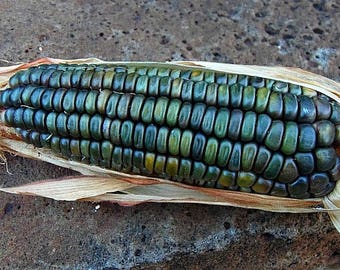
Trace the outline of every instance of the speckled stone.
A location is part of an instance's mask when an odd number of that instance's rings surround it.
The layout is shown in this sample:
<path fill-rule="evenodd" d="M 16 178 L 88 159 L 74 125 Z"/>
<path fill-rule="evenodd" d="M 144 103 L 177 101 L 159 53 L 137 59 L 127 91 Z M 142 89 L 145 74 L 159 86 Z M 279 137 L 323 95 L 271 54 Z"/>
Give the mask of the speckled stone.
<path fill-rule="evenodd" d="M 189 269 L 252 269 L 260 264 L 263 269 L 340 269 L 340 236 L 331 223 L 327 214 L 285 214 L 216 206 L 180 204 L 149 204 L 127 207 L 104 203 L 96 210 L 97 204 L 53 201 L 48 199 L 26 196 L 17 196 L 0 193 L 0 269 L 7 269 Z M 335 0 L 323 1 L 278 1 L 119 1 L 45 1 L 29 0 L 17 1 L 1 0 L 0 5 L 0 44 L 1 58 L 10 61 L 27 61 L 42 57 L 71 58 L 97 57 L 107 60 L 140 60 L 159 61 L 192 59 L 233 63 L 268 65 L 279 65 L 299 67 L 340 81 L 339 68 L 340 64 L 337 38 L 339 34 L 339 2 Z M 14 174 L 8 175 L 4 166 L 0 166 L 0 186 L 10 186 L 26 183 L 36 180 L 71 175 L 71 171 L 44 163 L 7 155 L 9 171 Z M 0 61 L 1 66 L 8 64 Z"/>

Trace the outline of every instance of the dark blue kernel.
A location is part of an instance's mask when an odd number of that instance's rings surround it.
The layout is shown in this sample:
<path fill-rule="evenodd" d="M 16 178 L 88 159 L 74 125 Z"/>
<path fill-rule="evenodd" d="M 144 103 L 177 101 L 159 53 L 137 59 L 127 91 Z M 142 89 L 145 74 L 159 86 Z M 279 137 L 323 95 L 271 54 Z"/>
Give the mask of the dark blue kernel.
<path fill-rule="evenodd" d="M 192 153 L 192 158 L 195 160 L 202 160 L 202 159 L 206 144 L 206 138 L 203 134 L 199 133 L 197 133 L 194 138 L 193 142 Z"/>
<path fill-rule="evenodd" d="M 153 151 L 154 151 L 156 147 L 157 131 L 157 127 L 153 125 L 148 125 L 150 126 L 147 126 L 145 133 L 144 141 L 146 150 Z"/>
<path fill-rule="evenodd" d="M 193 129 L 198 130 L 200 129 L 202 120 L 203 118 L 206 107 L 206 105 L 202 103 L 198 103 L 197 105 L 196 103 L 192 111 L 190 124 Z"/>

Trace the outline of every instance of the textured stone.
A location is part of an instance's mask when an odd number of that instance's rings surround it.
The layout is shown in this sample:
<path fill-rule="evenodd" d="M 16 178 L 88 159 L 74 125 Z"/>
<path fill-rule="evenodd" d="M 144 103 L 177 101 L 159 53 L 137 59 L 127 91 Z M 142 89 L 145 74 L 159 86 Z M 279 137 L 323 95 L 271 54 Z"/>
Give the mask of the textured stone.
<path fill-rule="evenodd" d="M 0 193 L 0 269 L 118 269 L 123 268 L 156 269 L 253 269 L 259 265 L 266 269 L 320 269 L 332 267 L 337 270 L 340 266 L 340 236 L 333 227 L 327 214 L 283 214 L 216 206 L 177 204 L 146 204 L 133 207 L 125 207 L 104 203 L 98 209 L 97 204 L 72 202 L 60 202 L 29 196 L 17 196 Z M 340 64 L 337 38 L 339 34 L 339 1 L 238 1 L 182 1 L 144 1 L 140 2 L 124 1 L 42 1 L 30 0 L 16 1 L 2 0 L 0 4 L 0 44 L 1 58 L 10 61 L 27 61 L 42 57 L 73 58 L 97 57 L 107 60 L 145 60 L 156 61 L 193 59 L 248 64 L 296 66 L 340 81 L 339 68 Z M 0 185 L 11 186 L 38 180 L 72 174 L 73 172 L 44 163 L 7 155 L 9 170 L 13 175 L 8 175 L 4 166 L 0 167 Z M 1 66 L 8 64 L 0 61 Z"/>

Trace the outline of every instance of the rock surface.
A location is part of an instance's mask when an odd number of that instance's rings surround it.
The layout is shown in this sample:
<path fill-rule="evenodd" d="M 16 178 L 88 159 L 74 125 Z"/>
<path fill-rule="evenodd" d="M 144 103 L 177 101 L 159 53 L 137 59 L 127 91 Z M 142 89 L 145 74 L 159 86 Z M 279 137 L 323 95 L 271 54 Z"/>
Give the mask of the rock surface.
<path fill-rule="evenodd" d="M 326 214 L 282 214 L 224 207 L 195 205 L 149 204 L 127 207 L 105 203 L 101 204 L 60 202 L 29 196 L 14 196 L 1 193 L 0 198 L 0 269 L 119 269 L 123 268 L 148 269 L 255 269 L 259 267 L 265 269 L 340 269 L 340 235 L 335 229 Z M 339 41 L 340 37 L 340 1 L 254 1 L 136 1 L 39 1 L 29 0 L 17 1 L 1 0 L 0 5 L 0 44 L 1 58 L 10 61 L 27 61 L 46 56 L 58 58 L 75 58 L 96 57 L 108 60 L 152 60 L 159 61 L 191 59 L 235 63 L 266 65 L 281 65 L 299 67 L 340 81 Z M 0 184 L 5 187 L 75 173 L 48 164 L 7 155 L 9 175 L 4 165 L 0 167 Z"/>

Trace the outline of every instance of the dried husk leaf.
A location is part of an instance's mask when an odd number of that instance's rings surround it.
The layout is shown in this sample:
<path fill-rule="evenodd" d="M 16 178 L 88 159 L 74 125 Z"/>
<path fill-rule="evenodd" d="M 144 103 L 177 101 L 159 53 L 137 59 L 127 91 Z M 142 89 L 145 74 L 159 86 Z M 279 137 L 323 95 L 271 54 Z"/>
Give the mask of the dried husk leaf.
<path fill-rule="evenodd" d="M 80 163 L 63 159 L 47 149 L 38 149 L 21 141 L 12 128 L 5 127 L 0 124 L 0 150 L 13 153 L 25 157 L 41 160 L 80 172 L 84 175 L 67 178 L 42 181 L 16 187 L 0 189 L 1 191 L 19 194 L 26 194 L 43 196 L 59 200 L 71 200 L 110 201 L 119 203 L 123 205 L 132 205 L 145 202 L 159 202 L 196 203 L 231 206 L 259 209 L 268 211 L 302 213 L 327 211 L 336 227 L 340 233 L 340 180 L 332 193 L 323 198 L 307 199 L 303 200 L 248 193 L 190 186 L 165 180 L 126 174 Z M 145 65 L 152 64 L 160 67 L 172 65 L 181 68 L 193 67 L 199 69 L 263 77 L 297 84 L 325 94 L 340 103 L 340 87 L 338 83 L 321 76 L 295 68 L 253 66 L 237 65 L 194 61 L 162 63 L 146 62 L 107 62 L 95 58 L 68 60 L 43 58 L 30 63 L 0 68 L 0 88 L 4 89 L 8 83 L 8 79 L 17 71 L 36 65 L 50 63 L 86 63 L 91 64 L 98 63 L 106 63 L 130 65 Z"/>

